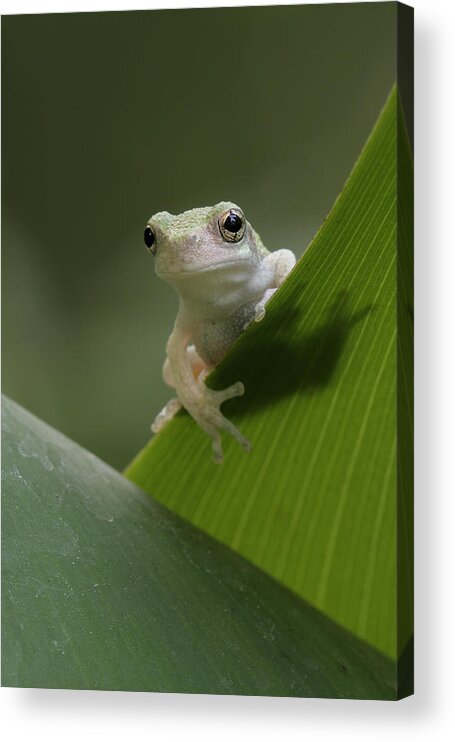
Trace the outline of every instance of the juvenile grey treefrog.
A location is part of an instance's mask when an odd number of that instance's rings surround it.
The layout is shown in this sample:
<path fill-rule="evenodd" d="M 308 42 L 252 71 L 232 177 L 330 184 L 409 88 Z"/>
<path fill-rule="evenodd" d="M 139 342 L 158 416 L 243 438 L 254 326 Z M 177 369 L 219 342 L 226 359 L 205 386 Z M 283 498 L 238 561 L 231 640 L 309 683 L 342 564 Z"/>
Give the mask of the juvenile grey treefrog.
<path fill-rule="evenodd" d="M 239 207 L 232 202 L 222 202 L 210 207 L 192 209 L 176 216 L 162 211 L 149 218 L 144 233 L 144 242 L 155 259 L 155 270 L 158 276 L 172 285 L 179 296 L 179 308 L 174 327 L 167 344 L 167 356 L 163 368 L 163 377 L 166 383 L 176 391 L 177 398 L 172 399 L 157 416 L 151 430 L 157 433 L 183 406 L 200 426 L 211 437 L 214 460 L 221 463 L 223 457 L 220 431 L 228 431 L 248 452 L 252 446 L 242 434 L 219 410 L 225 400 L 244 394 L 244 386 L 240 381 L 221 391 L 210 390 L 204 382 L 205 377 L 222 359 L 239 334 L 253 321 L 259 321 L 265 316 L 265 305 L 296 263 L 295 255 L 289 250 L 281 249 L 272 253 L 267 250 Z"/>

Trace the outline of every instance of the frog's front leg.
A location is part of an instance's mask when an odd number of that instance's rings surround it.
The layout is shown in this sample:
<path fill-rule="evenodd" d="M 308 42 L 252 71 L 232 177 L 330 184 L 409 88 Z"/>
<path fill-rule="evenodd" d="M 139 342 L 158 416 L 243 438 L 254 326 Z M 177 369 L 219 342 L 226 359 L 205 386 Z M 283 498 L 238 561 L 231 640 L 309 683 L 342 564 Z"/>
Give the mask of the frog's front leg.
<path fill-rule="evenodd" d="M 264 260 L 264 267 L 270 268 L 273 273 L 273 287 L 266 290 L 263 295 L 260 301 L 256 304 L 255 309 L 254 321 L 259 322 L 264 318 L 266 312 L 265 307 L 267 303 L 273 295 L 277 289 L 284 281 L 287 276 L 295 265 L 296 261 L 294 253 L 290 250 L 282 249 L 269 254 Z"/>
<path fill-rule="evenodd" d="M 223 458 L 220 430 L 224 430 L 233 436 L 248 452 L 251 448 L 250 443 L 240 432 L 220 411 L 221 404 L 228 399 L 242 395 L 244 391 L 243 383 L 239 382 L 223 390 L 211 390 L 203 382 L 209 370 L 202 370 L 195 379 L 188 351 L 188 344 L 191 338 L 191 330 L 185 326 L 184 321 L 179 317 L 167 345 L 167 355 L 174 388 L 180 402 L 205 432 L 211 436 L 213 454 L 216 462 L 221 462 Z"/>

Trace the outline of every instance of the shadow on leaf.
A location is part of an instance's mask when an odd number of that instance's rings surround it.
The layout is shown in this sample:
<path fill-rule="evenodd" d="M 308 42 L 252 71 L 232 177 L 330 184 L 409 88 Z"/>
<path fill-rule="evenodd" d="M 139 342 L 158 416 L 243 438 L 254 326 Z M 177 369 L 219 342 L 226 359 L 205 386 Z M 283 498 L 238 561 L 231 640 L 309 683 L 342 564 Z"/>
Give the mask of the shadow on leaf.
<path fill-rule="evenodd" d="M 249 357 L 255 359 L 255 363 L 250 365 L 236 363 L 237 349 L 230 355 L 225 365 L 214 373 L 212 383 L 215 388 L 220 388 L 240 378 L 245 385 L 246 392 L 241 404 L 237 400 L 225 403 L 224 409 L 228 415 L 230 408 L 241 414 L 258 407 L 266 406 L 273 400 L 288 396 L 297 392 L 313 392 L 330 385 L 353 328 L 359 323 L 365 320 L 374 308 L 370 304 L 355 312 L 350 309 L 349 293 L 341 290 L 328 310 L 325 323 L 302 336 L 299 326 L 305 322 L 305 311 L 295 305 L 286 304 L 286 322 L 283 324 L 283 312 L 276 313 L 264 328 L 260 326 L 246 337 L 244 342 L 248 342 Z M 270 364 L 271 355 L 275 361 Z"/>

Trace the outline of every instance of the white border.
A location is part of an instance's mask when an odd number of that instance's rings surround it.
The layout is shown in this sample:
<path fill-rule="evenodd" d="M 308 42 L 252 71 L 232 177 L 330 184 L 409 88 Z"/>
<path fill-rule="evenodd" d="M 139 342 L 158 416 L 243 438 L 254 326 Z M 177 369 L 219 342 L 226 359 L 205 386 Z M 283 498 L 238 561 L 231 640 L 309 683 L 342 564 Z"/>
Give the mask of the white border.
<path fill-rule="evenodd" d="M 81 737 L 119 742 L 128 739 L 154 738 L 160 742 L 176 738 L 186 741 L 261 740 L 314 740 L 383 742 L 385 737 L 399 742 L 453 739 L 454 633 L 455 628 L 453 554 L 455 515 L 454 456 L 455 374 L 454 350 L 455 240 L 454 231 L 453 144 L 455 127 L 453 81 L 455 38 L 453 0 L 415 0 L 416 44 L 416 365 L 416 696 L 399 703 L 258 698 L 4 689 L 0 692 L 0 715 L 4 737 L 9 742 L 19 740 L 80 742 Z M 0 3 L 1 14 L 48 12 L 214 6 L 215 2 L 133 2 L 131 8 L 113 0 L 64 1 L 18 0 Z M 221 2 L 225 5 L 285 4 L 276 2 Z"/>

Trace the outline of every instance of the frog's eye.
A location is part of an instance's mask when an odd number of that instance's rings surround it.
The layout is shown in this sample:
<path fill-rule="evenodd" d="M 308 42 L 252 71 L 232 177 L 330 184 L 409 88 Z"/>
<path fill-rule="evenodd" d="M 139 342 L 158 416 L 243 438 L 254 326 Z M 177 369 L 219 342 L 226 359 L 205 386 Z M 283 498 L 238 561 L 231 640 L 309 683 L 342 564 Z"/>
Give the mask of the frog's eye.
<path fill-rule="evenodd" d="M 147 248 L 154 256 L 156 253 L 156 242 L 154 233 L 151 227 L 147 225 L 144 231 L 144 241 Z"/>
<path fill-rule="evenodd" d="M 228 242 L 237 242 L 241 240 L 245 231 L 245 218 L 241 212 L 234 209 L 230 209 L 221 216 L 219 220 L 219 226 L 221 234 L 224 240 Z"/>

